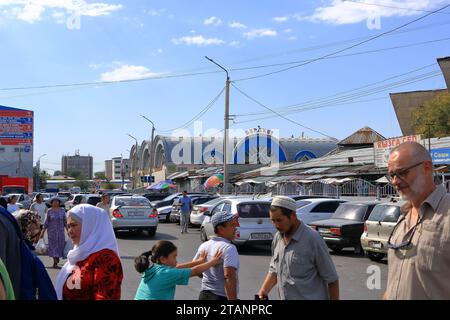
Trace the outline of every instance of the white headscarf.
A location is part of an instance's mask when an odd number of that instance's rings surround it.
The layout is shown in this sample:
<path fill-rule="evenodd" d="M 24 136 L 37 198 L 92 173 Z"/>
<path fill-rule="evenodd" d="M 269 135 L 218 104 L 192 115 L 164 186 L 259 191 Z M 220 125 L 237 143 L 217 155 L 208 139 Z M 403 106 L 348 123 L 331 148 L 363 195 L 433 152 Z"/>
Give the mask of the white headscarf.
<path fill-rule="evenodd" d="M 77 262 L 85 260 L 92 254 L 105 249 L 109 249 L 116 252 L 119 257 L 118 247 L 112 226 L 108 216 L 104 214 L 104 210 L 87 204 L 83 204 L 75 207 L 69 211 L 69 215 L 74 215 L 74 218 L 81 221 L 81 232 L 80 243 L 73 248 L 68 254 L 67 261 L 58 275 L 56 289 L 58 300 L 62 300 L 64 284 L 71 273 Z"/>

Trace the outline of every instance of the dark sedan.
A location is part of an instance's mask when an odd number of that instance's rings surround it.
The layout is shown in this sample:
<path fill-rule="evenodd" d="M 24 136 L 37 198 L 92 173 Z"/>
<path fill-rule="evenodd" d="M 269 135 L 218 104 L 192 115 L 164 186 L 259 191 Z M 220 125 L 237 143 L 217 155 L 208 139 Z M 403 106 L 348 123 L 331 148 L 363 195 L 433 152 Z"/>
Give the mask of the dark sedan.
<path fill-rule="evenodd" d="M 364 223 L 368 218 L 373 209 L 380 202 L 350 202 L 341 204 L 330 219 L 315 221 L 309 224 L 313 229 L 316 229 L 326 242 L 329 248 L 336 252 L 340 252 L 342 249 L 350 247 L 354 249 L 357 254 L 362 253 L 360 238 L 364 231 Z"/>

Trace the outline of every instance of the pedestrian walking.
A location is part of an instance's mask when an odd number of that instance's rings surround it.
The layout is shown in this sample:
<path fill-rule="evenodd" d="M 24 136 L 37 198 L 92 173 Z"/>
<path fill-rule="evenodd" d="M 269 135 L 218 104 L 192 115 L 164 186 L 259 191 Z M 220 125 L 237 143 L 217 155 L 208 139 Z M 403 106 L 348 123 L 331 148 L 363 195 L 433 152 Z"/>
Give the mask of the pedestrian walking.
<path fill-rule="evenodd" d="M 0 257 L 0 300 L 15 300 L 14 290 L 13 289 L 11 281 L 9 277 L 9 274 L 3 262 Z"/>
<path fill-rule="evenodd" d="M 35 197 L 34 201 L 30 207 L 30 211 L 34 212 L 38 214 L 40 218 L 40 222 L 42 226 L 42 228 L 45 222 L 48 209 L 47 206 L 44 201 L 42 193 L 38 193 Z"/>
<path fill-rule="evenodd" d="M 383 298 L 390 300 L 433 300 L 450 299 L 450 283 L 447 279 L 450 272 L 450 196 L 442 185 L 436 186 L 433 177 L 433 166 L 432 159 L 427 149 L 417 142 L 405 142 L 392 150 L 388 162 L 388 174 L 389 178 L 401 197 L 408 202 L 402 209 L 400 218 L 392 233 L 388 242 L 388 277 L 387 290 Z"/>
<path fill-rule="evenodd" d="M 58 263 L 59 265 L 60 260 L 64 255 L 65 239 L 65 235 L 64 230 L 67 229 L 67 223 L 65 211 L 61 206 L 61 200 L 55 197 L 50 200 L 52 207 L 48 210 L 47 215 L 41 235 L 42 240 L 43 239 L 46 231 L 48 231 L 48 255 L 54 259 L 53 268 L 59 268 Z"/>
<path fill-rule="evenodd" d="M 18 205 L 17 204 L 17 196 L 15 195 L 11 195 L 8 200 L 7 210 L 11 213 L 14 213 L 20 209 Z"/>
<path fill-rule="evenodd" d="M 339 285 L 338 276 L 327 246 L 321 236 L 315 231 L 298 220 L 296 213 L 296 202 L 291 198 L 283 196 L 278 196 L 273 199 L 270 209 L 270 218 L 278 231 L 273 239 L 272 248 L 272 257 L 267 275 L 261 288 L 258 293 L 258 297 L 262 300 L 267 299 L 271 290 L 278 284 L 278 292 L 280 300 L 339 300 Z"/>
<path fill-rule="evenodd" d="M 75 207 L 68 212 L 68 233 L 74 247 L 68 254 L 67 261 L 58 275 L 56 285 L 56 291 L 59 300 L 120 300 L 121 296 L 121 288 L 123 277 L 123 272 L 116 239 L 112 226 L 108 218 L 101 209 L 87 204 L 83 204 Z"/>
<path fill-rule="evenodd" d="M 188 229 L 190 218 L 190 214 L 193 206 L 191 198 L 187 195 L 187 191 L 183 191 L 183 193 L 181 197 L 180 196 L 178 201 L 180 206 L 180 217 L 181 233 L 188 233 Z"/>
<path fill-rule="evenodd" d="M 135 259 L 135 267 L 138 272 L 143 274 L 142 279 L 136 294 L 135 300 L 174 300 L 177 285 L 188 285 L 190 277 L 199 276 L 208 269 L 218 264 L 221 260 L 222 256 L 222 252 L 218 251 L 208 261 L 206 252 L 202 252 L 196 260 L 186 263 L 178 264 L 177 259 L 178 252 L 176 247 L 171 241 L 158 241 L 154 246 L 151 251 L 144 253 Z"/>
<path fill-rule="evenodd" d="M 106 212 L 109 218 L 111 205 L 110 201 L 110 197 L 108 194 L 104 193 L 101 197 L 101 202 L 100 202 L 95 206 L 102 209 Z"/>
<path fill-rule="evenodd" d="M 214 256 L 217 251 L 223 252 L 223 263 L 218 264 L 203 273 L 201 289 L 199 300 L 238 300 L 239 283 L 238 276 L 240 263 L 239 256 L 236 246 L 231 242 L 236 238 L 237 216 L 227 212 L 218 212 L 210 219 L 213 226 L 216 237 L 204 243 L 200 246 L 194 259 L 195 260 L 201 256 L 202 252 L 206 252 L 208 257 Z"/>

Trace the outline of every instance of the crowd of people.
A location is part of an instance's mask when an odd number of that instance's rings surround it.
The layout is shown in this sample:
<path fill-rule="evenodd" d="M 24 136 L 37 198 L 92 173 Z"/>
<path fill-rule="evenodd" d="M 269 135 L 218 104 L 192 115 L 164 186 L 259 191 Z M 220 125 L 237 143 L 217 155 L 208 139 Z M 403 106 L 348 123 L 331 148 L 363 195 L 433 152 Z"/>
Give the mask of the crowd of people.
<path fill-rule="evenodd" d="M 42 198 L 39 194 L 29 210 L 19 210 L 13 215 L 7 210 L 16 203 L 0 203 L 0 299 L 81 300 L 120 300 L 123 273 L 117 241 L 108 215 L 109 200 L 106 195 L 96 207 L 85 204 L 76 206 L 66 213 L 61 207 L 58 199 L 51 199 L 52 207 L 48 210 L 42 204 Z M 383 299 L 396 300 L 425 299 L 448 299 L 450 295 L 450 282 L 443 281 L 450 272 L 450 195 L 440 186 L 435 185 L 433 179 L 433 167 L 430 155 L 424 147 L 417 143 L 407 142 L 394 149 L 389 156 L 388 175 L 402 198 L 408 202 L 389 240 L 388 264 L 389 269 L 387 289 Z M 135 268 L 142 278 L 135 296 L 135 300 L 175 300 L 176 285 L 188 285 L 190 277 L 201 276 L 202 280 L 199 300 L 239 300 L 239 254 L 233 242 L 237 228 L 237 216 L 227 212 L 218 212 L 212 216 L 211 221 L 216 237 L 200 245 L 192 261 L 183 263 L 177 261 L 178 250 L 174 243 L 167 241 L 158 241 L 151 249 L 135 258 Z M 279 298 L 283 300 L 336 300 L 340 298 L 339 277 L 327 246 L 320 235 L 297 218 L 295 201 L 288 197 L 278 196 L 273 199 L 269 212 L 270 218 L 277 231 L 272 244 L 272 255 L 267 274 L 254 298 L 266 301 L 272 289 L 276 287 Z M 60 259 L 64 256 L 65 230 L 74 247 L 67 253 L 67 260 L 59 272 L 54 288 L 43 265 L 33 252 L 33 246 L 48 233 L 48 255 L 54 259 L 53 267 L 59 268 Z M 182 233 L 186 232 L 184 215 L 192 205 L 185 193 L 181 199 Z M 41 272 L 29 275 L 30 265 Z"/>

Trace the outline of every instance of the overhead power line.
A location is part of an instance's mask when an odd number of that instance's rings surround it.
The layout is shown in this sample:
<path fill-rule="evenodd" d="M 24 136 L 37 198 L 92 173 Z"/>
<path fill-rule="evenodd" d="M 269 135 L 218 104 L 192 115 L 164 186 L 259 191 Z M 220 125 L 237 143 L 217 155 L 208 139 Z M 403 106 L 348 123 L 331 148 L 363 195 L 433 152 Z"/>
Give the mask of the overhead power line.
<path fill-rule="evenodd" d="M 390 5 L 374 3 L 370 3 L 358 0 L 343 0 L 343 2 L 351 2 L 357 4 L 364 5 L 381 7 L 395 9 L 403 10 L 408 11 L 420 12 L 433 13 L 433 11 L 427 10 L 410 8 L 394 6 Z M 438 12 L 439 14 L 450 15 L 450 13 L 448 12 Z"/>
<path fill-rule="evenodd" d="M 275 71 L 246 78 L 242 78 L 234 81 L 235 82 L 251 80 L 268 76 L 280 73 L 296 68 L 310 64 L 314 62 L 319 61 L 338 54 L 352 49 L 377 39 L 408 26 L 424 19 L 431 15 L 436 13 L 442 11 L 450 6 L 449 4 L 441 8 L 431 12 L 411 21 L 400 26 L 387 31 L 372 37 L 368 39 L 347 47 L 325 55 L 311 60 L 307 62 L 302 63 Z"/>

